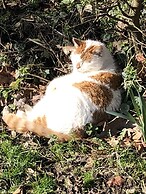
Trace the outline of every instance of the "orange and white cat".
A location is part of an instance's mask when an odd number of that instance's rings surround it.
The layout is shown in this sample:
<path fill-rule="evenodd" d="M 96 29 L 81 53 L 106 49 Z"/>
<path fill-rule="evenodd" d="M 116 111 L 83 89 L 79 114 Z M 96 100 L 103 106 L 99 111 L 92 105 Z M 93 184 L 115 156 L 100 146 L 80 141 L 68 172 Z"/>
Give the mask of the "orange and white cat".
<path fill-rule="evenodd" d="M 84 126 L 88 123 L 97 124 L 105 119 L 105 111 L 114 111 L 118 109 L 120 105 L 121 101 L 121 95 L 119 87 L 121 82 L 121 77 L 117 72 L 113 58 L 109 51 L 104 44 L 98 41 L 88 40 L 83 41 L 73 38 L 74 46 L 67 46 L 63 48 L 65 53 L 71 52 L 70 57 L 72 62 L 73 68 L 72 73 L 66 75 L 61 77 L 55 78 L 47 87 L 46 92 L 43 98 L 32 108 L 24 112 L 18 110 L 16 114 L 10 113 L 7 107 L 3 109 L 3 119 L 10 129 L 19 132 L 26 132 L 30 131 L 39 135 L 42 136 L 48 137 L 53 134 L 58 136 L 59 140 L 69 140 L 72 136 L 80 138 L 84 136 Z"/>

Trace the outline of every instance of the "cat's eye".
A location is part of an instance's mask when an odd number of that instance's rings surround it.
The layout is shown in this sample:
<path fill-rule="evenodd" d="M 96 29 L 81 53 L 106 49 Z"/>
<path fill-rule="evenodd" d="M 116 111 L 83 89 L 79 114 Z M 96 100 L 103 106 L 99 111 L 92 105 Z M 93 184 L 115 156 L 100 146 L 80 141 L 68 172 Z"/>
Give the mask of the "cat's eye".
<path fill-rule="evenodd" d="M 97 51 L 95 51 L 91 54 L 96 55 L 100 57 L 102 57 L 102 52 L 100 51 L 101 52 Z"/>
<path fill-rule="evenodd" d="M 103 50 L 103 46 L 101 45 L 94 45 L 88 48 L 88 52 L 93 55 L 95 55 L 99 57 L 102 57 Z"/>

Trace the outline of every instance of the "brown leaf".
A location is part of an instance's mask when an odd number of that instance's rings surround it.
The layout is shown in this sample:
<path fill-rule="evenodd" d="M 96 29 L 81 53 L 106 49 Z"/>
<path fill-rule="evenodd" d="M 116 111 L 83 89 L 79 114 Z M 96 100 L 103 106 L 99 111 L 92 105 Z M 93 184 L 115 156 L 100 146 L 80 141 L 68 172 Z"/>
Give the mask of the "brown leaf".
<path fill-rule="evenodd" d="M 94 164 L 94 159 L 93 161 L 92 157 L 88 157 L 85 165 L 85 168 L 88 169 L 92 168 Z"/>
<path fill-rule="evenodd" d="M 133 129 L 133 134 L 132 139 L 135 141 L 140 140 L 142 137 L 142 132 L 139 126 L 137 124 Z"/>
<path fill-rule="evenodd" d="M 139 62 L 144 62 L 146 59 L 143 55 L 142 53 L 138 53 L 136 56 L 136 60 Z"/>
<path fill-rule="evenodd" d="M 146 143 L 145 143 L 142 141 L 136 141 L 138 142 L 134 142 L 134 145 L 136 149 L 140 152 L 144 152 L 142 151 L 146 150 Z"/>
<path fill-rule="evenodd" d="M 128 138 L 124 138 L 123 142 L 125 146 L 126 145 L 127 147 L 131 146 L 131 139 L 127 137 Z"/>
<path fill-rule="evenodd" d="M 23 194 L 23 187 L 21 185 L 20 187 L 16 189 L 13 193 L 14 194 Z"/>
<path fill-rule="evenodd" d="M 123 182 L 124 184 L 124 179 L 120 176 L 116 176 L 114 177 L 113 177 L 107 181 L 107 185 L 110 187 L 115 186 L 122 186 Z"/>
<path fill-rule="evenodd" d="M 139 140 L 142 136 L 142 132 L 140 131 L 136 131 L 133 136 L 133 140 L 135 141 Z"/>
<path fill-rule="evenodd" d="M 0 72 L 0 85 L 5 86 L 5 85 L 9 85 L 14 79 L 13 74 L 12 76 L 11 72 L 8 72 L 4 67 Z"/>
<path fill-rule="evenodd" d="M 113 147 L 116 147 L 114 146 L 118 145 L 119 141 L 118 139 L 113 136 L 114 137 L 109 137 L 111 138 L 106 141 Z"/>
<path fill-rule="evenodd" d="M 133 145 L 139 152 L 143 151 L 146 147 L 145 143 L 143 141 L 142 135 L 142 131 L 140 129 L 138 125 L 136 125 L 132 128 L 127 129 L 123 129 L 123 131 L 125 134 L 123 137 L 123 141 L 124 145 L 128 146 Z"/>

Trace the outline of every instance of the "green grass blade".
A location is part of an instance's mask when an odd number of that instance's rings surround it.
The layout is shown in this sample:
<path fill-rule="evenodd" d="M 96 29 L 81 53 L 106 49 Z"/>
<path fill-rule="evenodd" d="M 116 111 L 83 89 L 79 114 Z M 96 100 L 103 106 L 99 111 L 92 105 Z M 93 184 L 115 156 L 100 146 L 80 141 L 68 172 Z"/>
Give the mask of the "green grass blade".
<path fill-rule="evenodd" d="M 142 117 L 142 131 L 144 140 L 146 143 L 146 103 L 142 96 L 138 93 L 140 101 L 140 106 Z"/>
<path fill-rule="evenodd" d="M 136 121 L 134 117 L 129 113 L 127 111 L 127 115 L 124 115 L 124 114 L 112 111 L 106 111 L 106 113 L 114 116 L 128 120 L 132 122 L 132 123 L 136 123 Z"/>
<path fill-rule="evenodd" d="M 134 107 L 134 109 L 138 117 L 140 114 L 140 110 L 139 106 L 136 101 L 135 98 L 134 94 L 132 89 L 130 89 L 130 96 L 132 103 Z M 139 93 L 138 90 L 137 92 Z"/>

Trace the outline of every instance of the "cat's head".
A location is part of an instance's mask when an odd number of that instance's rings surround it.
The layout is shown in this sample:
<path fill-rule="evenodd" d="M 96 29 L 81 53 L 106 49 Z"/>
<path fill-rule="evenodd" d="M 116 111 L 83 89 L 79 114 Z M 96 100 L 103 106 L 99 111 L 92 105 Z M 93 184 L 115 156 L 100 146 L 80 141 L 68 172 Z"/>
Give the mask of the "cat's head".
<path fill-rule="evenodd" d="M 73 42 L 74 46 L 68 46 L 63 48 L 63 49 L 66 54 L 70 53 L 70 57 L 73 65 L 73 71 L 77 71 L 83 73 L 95 71 L 103 70 L 108 70 L 115 69 L 114 61 L 112 56 L 109 51 L 105 46 L 104 44 L 98 41 L 88 40 L 82 41 L 84 40 L 79 40 L 75 38 L 73 38 Z"/>

